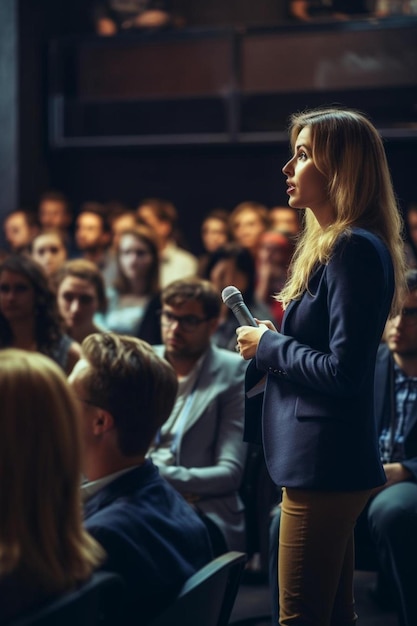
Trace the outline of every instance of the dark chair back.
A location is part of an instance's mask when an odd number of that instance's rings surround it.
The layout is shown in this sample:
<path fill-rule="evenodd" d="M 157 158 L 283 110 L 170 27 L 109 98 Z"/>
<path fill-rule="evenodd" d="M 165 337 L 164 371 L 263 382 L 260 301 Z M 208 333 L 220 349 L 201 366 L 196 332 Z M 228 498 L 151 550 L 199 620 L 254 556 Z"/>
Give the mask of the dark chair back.
<path fill-rule="evenodd" d="M 151 626 L 227 626 L 236 597 L 243 569 L 247 559 L 246 553 L 231 551 L 216 558 L 198 571 L 185 583 L 175 602 L 153 621 Z"/>
<path fill-rule="evenodd" d="M 8 626 L 113 626 L 118 623 L 122 605 L 124 586 L 122 579 L 118 575 L 107 572 L 95 572 L 90 579 L 79 588 L 65 593 L 40 608 L 29 613 L 12 623 Z"/>

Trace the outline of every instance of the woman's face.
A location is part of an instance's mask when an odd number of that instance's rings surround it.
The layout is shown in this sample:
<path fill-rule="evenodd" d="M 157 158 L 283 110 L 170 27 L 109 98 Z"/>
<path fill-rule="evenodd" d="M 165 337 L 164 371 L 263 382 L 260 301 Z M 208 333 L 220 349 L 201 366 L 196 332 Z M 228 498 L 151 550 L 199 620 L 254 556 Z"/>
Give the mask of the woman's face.
<path fill-rule="evenodd" d="M 317 168 L 313 161 L 312 154 L 311 132 L 310 127 L 305 127 L 300 132 L 297 138 L 293 157 L 285 164 L 282 170 L 287 178 L 287 194 L 290 196 L 288 202 L 291 207 L 299 209 L 307 208 L 311 209 L 322 226 L 327 225 L 333 221 L 335 213 L 330 204 L 327 187 L 328 182 L 326 178 Z"/>
<path fill-rule="evenodd" d="M 29 280 L 22 274 L 7 270 L 3 270 L 0 275 L 0 310 L 4 317 L 10 322 L 24 321 L 26 319 L 34 319 L 35 303 L 35 294 L 34 289 Z"/>
<path fill-rule="evenodd" d="M 48 276 L 52 275 L 67 259 L 67 251 L 59 236 L 53 233 L 46 233 L 38 236 L 34 241 L 32 247 L 32 258 L 42 266 Z"/>
<path fill-rule="evenodd" d="M 232 227 L 233 229 L 233 235 L 236 241 L 243 247 L 250 249 L 255 248 L 259 241 L 260 236 L 265 230 L 265 225 L 260 215 L 255 210 L 248 208 L 240 212 L 235 219 Z"/>
<path fill-rule="evenodd" d="M 97 292 L 95 286 L 88 280 L 74 276 L 66 276 L 58 287 L 57 296 L 58 309 L 62 317 L 67 328 L 71 331 L 78 327 L 82 327 L 93 323 L 93 315 L 97 312 L 99 304 Z"/>
<path fill-rule="evenodd" d="M 223 245 L 227 243 L 228 239 L 228 234 L 227 225 L 220 219 L 213 217 L 212 218 L 208 218 L 203 222 L 201 235 L 204 247 L 208 252 L 213 252 Z"/>
<path fill-rule="evenodd" d="M 118 256 L 121 270 L 123 275 L 129 280 L 134 280 L 143 276 L 147 276 L 153 262 L 153 257 L 150 247 L 141 239 L 131 234 L 126 234 L 121 237 Z"/>

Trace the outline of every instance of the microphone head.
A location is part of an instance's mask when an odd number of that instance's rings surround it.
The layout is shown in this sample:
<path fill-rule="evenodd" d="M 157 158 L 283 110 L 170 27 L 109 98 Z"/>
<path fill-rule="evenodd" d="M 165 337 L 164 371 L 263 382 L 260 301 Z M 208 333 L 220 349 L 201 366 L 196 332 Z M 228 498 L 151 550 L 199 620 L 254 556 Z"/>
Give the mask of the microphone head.
<path fill-rule="evenodd" d="M 243 297 L 241 292 L 234 286 L 228 286 L 223 289 L 221 294 L 223 302 L 230 308 L 231 308 L 237 304 L 243 302 Z"/>

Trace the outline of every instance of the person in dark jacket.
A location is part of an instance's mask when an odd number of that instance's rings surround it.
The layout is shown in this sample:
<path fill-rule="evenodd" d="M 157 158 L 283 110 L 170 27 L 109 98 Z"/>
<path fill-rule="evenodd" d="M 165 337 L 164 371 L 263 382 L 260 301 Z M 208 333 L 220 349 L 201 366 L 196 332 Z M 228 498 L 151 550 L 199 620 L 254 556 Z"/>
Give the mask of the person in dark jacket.
<path fill-rule="evenodd" d="M 305 228 L 296 249 L 289 280 L 278 296 L 286 309 L 280 333 L 269 323 L 259 323 L 259 327 L 243 326 L 237 329 L 238 346 L 243 358 L 249 359 L 266 381 L 262 413 L 263 446 L 268 470 L 275 484 L 283 488 L 278 560 L 280 624 L 327 626 L 331 624 L 354 624 L 356 620 L 353 593 L 354 549 L 354 526 L 374 489 L 382 486 L 386 480 L 379 453 L 374 414 L 374 370 L 377 351 L 388 315 L 397 313 L 401 305 L 404 268 L 401 222 L 381 138 L 367 118 L 356 111 L 333 108 L 316 110 L 294 115 L 291 120 L 292 158 L 283 166 L 290 206 L 305 210 Z"/>
<path fill-rule="evenodd" d="M 121 623 L 146 625 L 173 601 L 185 581 L 213 557 L 208 532 L 198 516 L 180 495 L 159 474 L 157 469 L 145 455 L 151 441 L 171 412 L 177 389 L 177 378 L 171 366 L 156 355 L 148 343 L 136 338 L 109 333 L 92 334 L 82 342 L 82 358 L 69 379 L 82 408 L 82 424 L 84 451 L 83 466 L 87 482 L 83 486 L 85 528 L 104 547 L 107 557 L 102 569 L 118 573 L 124 580 L 126 587 L 125 615 L 121 617 Z"/>

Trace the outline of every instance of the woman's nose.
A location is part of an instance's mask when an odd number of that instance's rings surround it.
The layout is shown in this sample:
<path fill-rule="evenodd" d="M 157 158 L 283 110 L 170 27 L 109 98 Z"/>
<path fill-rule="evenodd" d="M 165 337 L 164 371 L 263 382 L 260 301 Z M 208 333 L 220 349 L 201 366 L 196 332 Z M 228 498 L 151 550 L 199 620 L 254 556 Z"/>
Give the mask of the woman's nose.
<path fill-rule="evenodd" d="M 291 164 L 292 166 L 292 159 L 291 159 L 283 166 L 282 171 L 285 175 L 289 175 L 291 173 L 292 169 Z"/>

